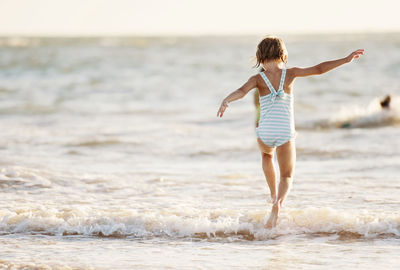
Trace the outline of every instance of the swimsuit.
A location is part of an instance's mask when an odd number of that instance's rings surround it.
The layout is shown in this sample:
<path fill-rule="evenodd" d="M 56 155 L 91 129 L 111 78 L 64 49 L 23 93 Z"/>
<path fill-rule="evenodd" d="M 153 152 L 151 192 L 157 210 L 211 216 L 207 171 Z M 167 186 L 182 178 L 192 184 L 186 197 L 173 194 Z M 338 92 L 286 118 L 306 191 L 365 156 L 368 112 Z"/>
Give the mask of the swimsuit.
<path fill-rule="evenodd" d="M 259 125 L 256 129 L 256 134 L 265 144 L 271 148 L 282 145 L 290 140 L 294 139 L 298 135 L 296 134 L 294 121 L 293 98 L 291 94 L 284 93 L 283 88 L 286 72 L 285 67 L 282 72 L 280 83 L 278 91 L 275 90 L 263 71 L 259 73 L 262 77 L 267 85 L 271 93 L 260 97 L 259 99 L 260 103 L 260 118 Z"/>

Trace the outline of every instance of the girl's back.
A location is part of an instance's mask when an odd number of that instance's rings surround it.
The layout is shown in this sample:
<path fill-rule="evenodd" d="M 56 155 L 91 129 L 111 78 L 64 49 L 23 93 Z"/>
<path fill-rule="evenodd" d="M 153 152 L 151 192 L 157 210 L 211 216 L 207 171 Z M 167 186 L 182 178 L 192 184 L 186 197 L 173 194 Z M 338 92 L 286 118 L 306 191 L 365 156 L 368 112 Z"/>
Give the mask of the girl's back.
<path fill-rule="evenodd" d="M 282 73 L 283 72 L 283 68 L 281 68 L 274 71 L 267 70 L 263 73 L 266 75 L 274 89 L 278 89 L 279 87 L 280 82 Z M 284 82 L 283 87 L 284 92 L 287 94 L 291 94 L 292 92 L 292 88 L 294 80 L 293 73 L 293 68 L 286 68 L 286 73 Z M 257 90 L 258 88 L 260 96 L 262 96 L 270 94 L 271 92 L 262 76 L 256 76 Z"/>
<path fill-rule="evenodd" d="M 257 137 L 261 139 L 268 147 L 277 147 L 295 138 L 296 134 L 294 122 L 294 117 L 293 98 L 292 94 L 284 91 L 284 84 L 286 76 L 286 68 L 281 69 L 281 78 L 280 76 L 278 87 L 274 87 L 264 71 L 259 73 L 264 83 L 267 87 L 270 93 L 262 95 L 260 91 L 260 117 L 259 124 L 256 130 Z"/>

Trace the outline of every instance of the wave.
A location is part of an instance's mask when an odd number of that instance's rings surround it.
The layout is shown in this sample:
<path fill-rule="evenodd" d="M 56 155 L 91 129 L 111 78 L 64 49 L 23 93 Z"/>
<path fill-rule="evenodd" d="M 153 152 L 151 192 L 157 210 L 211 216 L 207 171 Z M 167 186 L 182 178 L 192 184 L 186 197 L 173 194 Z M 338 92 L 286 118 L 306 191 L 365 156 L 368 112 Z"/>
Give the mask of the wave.
<path fill-rule="evenodd" d="M 242 211 L 226 209 L 201 210 L 190 208 L 184 208 L 165 210 L 98 210 L 87 207 L 58 209 L 41 207 L 35 209 L 27 208 L 0 211 L 0 234 L 4 235 L 20 233 L 62 236 L 73 235 L 107 237 L 120 237 L 151 238 L 155 237 L 174 238 L 186 238 L 242 240 L 266 240 L 288 235 L 336 235 L 343 238 L 371 238 L 400 237 L 400 215 L 391 213 L 371 213 L 367 211 L 351 210 L 345 210 L 341 211 L 330 208 L 323 208 L 283 209 L 277 228 L 265 229 L 264 225 L 268 216 L 268 212 L 256 210 Z"/>
<path fill-rule="evenodd" d="M 44 105 L 29 103 L 25 103 L 27 104 L 23 104 L 11 106 L 0 108 L 0 114 L 9 114 L 14 115 L 18 114 L 23 115 L 43 114 L 44 115 L 49 114 L 53 114 L 59 112 L 59 108 L 56 106 Z"/>
<path fill-rule="evenodd" d="M 81 147 L 95 147 L 99 146 L 116 145 L 122 144 L 126 143 L 117 139 L 100 139 L 92 138 L 94 139 L 90 139 L 76 142 L 67 144 L 66 146 Z"/>
<path fill-rule="evenodd" d="M 51 269 L 60 270 L 83 270 L 94 269 L 96 268 L 84 266 L 86 267 L 83 267 L 69 266 L 64 263 L 51 263 L 49 262 L 45 263 L 38 261 L 34 258 L 31 258 L 30 262 L 15 262 L 7 261 L 0 259 L 0 269 L 11 269 L 15 270 L 20 269 L 41 270 L 47 270 Z"/>
<path fill-rule="evenodd" d="M 6 188 L 11 188 L 15 189 L 19 187 L 26 189 L 45 188 L 51 187 L 52 183 L 47 176 L 48 176 L 48 173 L 42 171 L 29 169 L 27 168 L 13 166 L 15 167 L 7 167 L 0 168 L 0 187 L 4 192 Z"/>
<path fill-rule="evenodd" d="M 341 108 L 328 119 L 323 119 L 307 124 L 298 125 L 298 127 L 306 129 L 311 128 L 369 128 L 387 126 L 394 126 L 400 124 L 400 99 L 397 97 L 392 97 L 390 109 L 382 109 L 380 105 L 380 100 L 377 98 L 373 99 L 367 106 L 353 105 L 347 105 Z"/>

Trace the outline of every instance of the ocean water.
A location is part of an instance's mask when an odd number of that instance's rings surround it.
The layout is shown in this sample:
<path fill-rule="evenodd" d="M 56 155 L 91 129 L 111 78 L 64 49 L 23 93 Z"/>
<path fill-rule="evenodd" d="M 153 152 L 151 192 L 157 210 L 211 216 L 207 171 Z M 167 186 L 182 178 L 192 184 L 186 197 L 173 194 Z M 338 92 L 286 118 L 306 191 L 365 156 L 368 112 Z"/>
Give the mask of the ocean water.
<path fill-rule="evenodd" d="M 217 110 L 223 98 L 243 84 L 256 71 L 251 64 L 259 37 L 230 37 L 34 38 L 0 37 L 0 269 L 398 269 L 400 265 L 400 52 L 400 34 L 283 35 L 289 54 L 288 66 L 304 67 L 346 56 L 355 49 L 365 48 L 365 55 L 351 63 L 322 75 L 296 79 L 294 84 L 297 160 L 293 187 L 282 208 L 277 228 L 264 229 L 270 210 L 268 187 L 261 168 L 261 157 L 256 142 L 253 91 L 241 100 L 231 103 L 223 118 L 216 118 Z M 392 99 L 390 109 L 382 110 L 378 102 L 390 93 Z"/>

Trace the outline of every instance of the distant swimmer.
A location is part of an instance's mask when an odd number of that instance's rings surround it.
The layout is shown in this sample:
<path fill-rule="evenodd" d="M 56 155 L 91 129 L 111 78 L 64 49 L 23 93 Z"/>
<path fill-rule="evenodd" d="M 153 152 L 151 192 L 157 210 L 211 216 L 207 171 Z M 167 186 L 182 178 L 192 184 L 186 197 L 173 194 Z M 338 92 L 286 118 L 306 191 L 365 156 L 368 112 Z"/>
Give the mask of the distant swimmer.
<path fill-rule="evenodd" d="M 380 102 L 381 108 L 384 109 L 390 109 L 391 96 L 389 95 L 388 95 L 381 101 Z"/>
<path fill-rule="evenodd" d="M 272 208 L 268 219 L 265 225 L 266 228 L 271 228 L 276 226 L 280 210 L 282 203 L 288 195 L 293 179 L 296 157 L 295 138 L 297 134 L 295 129 L 294 114 L 294 109 L 293 84 L 296 77 L 304 77 L 323 74 L 344 64 L 349 63 L 364 54 L 364 49 L 355 50 L 347 56 L 336 60 L 326 61 L 316 65 L 304 68 L 298 67 L 286 67 L 288 57 L 288 53 L 284 43 L 280 38 L 273 36 L 267 36 L 258 43 L 256 54 L 257 63 L 255 67 L 262 67 L 265 71 L 259 72 L 252 76 L 240 87 L 228 95 L 224 98 L 216 115 L 222 117 L 229 103 L 242 98 L 251 90 L 256 88 L 259 92 L 260 116 L 258 126 L 256 129 L 257 143 L 261 153 L 263 170 L 270 192 L 272 204 Z M 276 152 L 280 173 L 280 181 L 277 187 L 276 180 L 275 167 L 273 163 L 273 157 Z M 231 129 L 226 132 L 232 132 Z"/>

